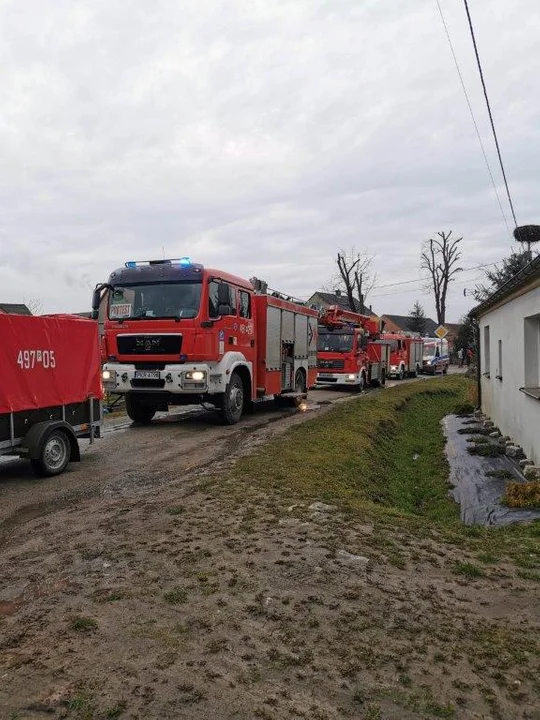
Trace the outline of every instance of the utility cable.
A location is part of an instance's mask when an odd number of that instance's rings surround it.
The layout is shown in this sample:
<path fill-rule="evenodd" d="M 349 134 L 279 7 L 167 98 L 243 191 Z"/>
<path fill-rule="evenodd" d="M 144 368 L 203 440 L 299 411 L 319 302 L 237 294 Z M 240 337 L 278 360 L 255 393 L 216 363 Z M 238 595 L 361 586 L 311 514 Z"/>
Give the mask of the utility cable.
<path fill-rule="evenodd" d="M 458 62 L 453 45 L 445 19 L 440 2 L 440 0 L 436 0 L 439 12 L 443 25 L 448 43 L 453 57 L 454 62 L 461 84 L 462 88 L 476 133 L 496 197 L 501 213 L 509 235 L 513 235 L 507 221 L 493 175 L 489 163 L 485 149 L 474 114 L 470 100 Z"/>
<path fill-rule="evenodd" d="M 481 64 L 479 55 L 473 26 L 468 4 L 468 0 L 464 0 L 465 7 L 472 39 L 476 58 L 484 94 L 496 147 L 500 165 L 512 214 L 516 229 L 518 226 L 513 203 L 511 196 L 503 162 L 494 123 Z"/>

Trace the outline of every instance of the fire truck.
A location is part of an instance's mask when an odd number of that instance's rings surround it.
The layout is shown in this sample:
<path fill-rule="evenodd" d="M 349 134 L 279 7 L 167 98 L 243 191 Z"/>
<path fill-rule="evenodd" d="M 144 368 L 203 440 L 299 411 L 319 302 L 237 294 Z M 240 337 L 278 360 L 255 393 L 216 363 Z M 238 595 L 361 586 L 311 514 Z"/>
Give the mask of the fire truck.
<path fill-rule="evenodd" d="M 40 476 L 54 476 L 62 472 L 70 461 L 80 461 L 78 438 L 89 438 L 90 442 L 99 437 L 102 423 L 101 404 L 102 393 L 101 370 L 97 323 L 74 316 L 27 316 L 0 314 L 0 451 L 0 455 L 16 456 L 30 460 L 35 472 Z"/>
<path fill-rule="evenodd" d="M 423 340 L 419 337 L 410 336 L 400 333 L 385 333 L 381 336 L 390 343 L 391 355 L 388 376 L 397 378 L 402 380 L 406 377 L 416 377 L 421 373 L 423 362 Z"/>
<path fill-rule="evenodd" d="M 317 352 L 317 385 L 326 386 L 335 386 L 342 385 L 349 386 L 360 393 L 367 385 L 385 385 L 390 353 L 390 344 L 380 339 L 379 321 L 369 316 L 344 310 L 337 306 L 332 306 L 320 312 Z"/>
<path fill-rule="evenodd" d="M 309 387 L 314 385 L 316 372 L 317 312 L 298 301 L 268 289 L 267 284 L 255 278 L 250 281 L 194 263 L 188 258 L 128 262 L 111 274 L 107 283 L 96 287 L 93 299 L 93 318 L 97 317 L 101 306 L 103 316 L 102 354 L 104 358 L 102 374 L 105 389 L 125 396 L 127 414 L 137 424 L 149 424 L 157 411 L 166 411 L 172 406 L 210 403 L 218 412 L 225 424 L 237 423 L 246 409 L 258 402 L 271 398 L 293 400 L 305 396 Z"/>

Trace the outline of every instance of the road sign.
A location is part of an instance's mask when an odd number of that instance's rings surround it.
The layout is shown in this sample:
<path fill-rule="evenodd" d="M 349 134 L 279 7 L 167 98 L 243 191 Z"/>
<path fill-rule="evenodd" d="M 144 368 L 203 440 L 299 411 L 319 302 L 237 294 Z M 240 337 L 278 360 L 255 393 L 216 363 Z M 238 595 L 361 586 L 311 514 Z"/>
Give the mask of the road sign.
<path fill-rule="evenodd" d="M 442 340 L 444 338 L 445 338 L 449 331 L 445 326 L 441 325 L 437 327 L 437 328 L 434 332 L 437 337 Z"/>

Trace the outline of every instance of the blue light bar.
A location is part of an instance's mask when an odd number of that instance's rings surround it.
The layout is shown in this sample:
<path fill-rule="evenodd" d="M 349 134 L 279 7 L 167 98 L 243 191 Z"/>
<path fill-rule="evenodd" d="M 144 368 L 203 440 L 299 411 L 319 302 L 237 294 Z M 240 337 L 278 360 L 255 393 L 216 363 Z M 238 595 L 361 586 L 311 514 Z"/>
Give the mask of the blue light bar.
<path fill-rule="evenodd" d="M 179 264 L 182 266 L 186 267 L 191 265 L 192 263 L 191 259 L 188 257 L 183 257 L 179 259 Z"/>
<path fill-rule="evenodd" d="M 125 267 L 128 268 L 135 268 L 137 267 L 137 263 L 134 261 L 129 261 L 125 263 Z"/>

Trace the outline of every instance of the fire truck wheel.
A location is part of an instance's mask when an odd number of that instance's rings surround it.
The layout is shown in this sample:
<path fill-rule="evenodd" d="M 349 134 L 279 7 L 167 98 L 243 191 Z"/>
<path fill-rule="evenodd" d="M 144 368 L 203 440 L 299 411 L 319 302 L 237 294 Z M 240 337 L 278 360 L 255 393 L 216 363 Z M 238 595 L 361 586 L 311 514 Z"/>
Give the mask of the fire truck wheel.
<path fill-rule="evenodd" d="M 294 384 L 295 392 L 300 393 L 306 393 L 306 381 L 304 372 L 300 369 L 298 369 L 295 374 L 295 382 Z"/>
<path fill-rule="evenodd" d="M 404 379 L 405 377 L 405 372 L 403 364 L 402 366 L 400 366 L 399 374 L 398 378 L 400 381 Z"/>
<path fill-rule="evenodd" d="M 156 410 L 150 406 L 145 405 L 139 402 L 128 394 L 125 401 L 127 414 L 134 423 L 144 425 L 150 424 L 155 414 Z"/>
<path fill-rule="evenodd" d="M 61 430 L 53 430 L 45 439 L 41 447 L 39 458 L 35 459 L 31 461 L 33 468 L 37 475 L 44 477 L 49 477 L 57 475 L 64 471 L 70 459 L 71 452 L 70 443 L 66 433 Z"/>
<path fill-rule="evenodd" d="M 223 422 L 230 425 L 235 424 L 240 420 L 244 411 L 245 396 L 243 383 L 239 374 L 234 372 L 224 394 L 222 406 L 220 409 L 220 415 Z"/>

